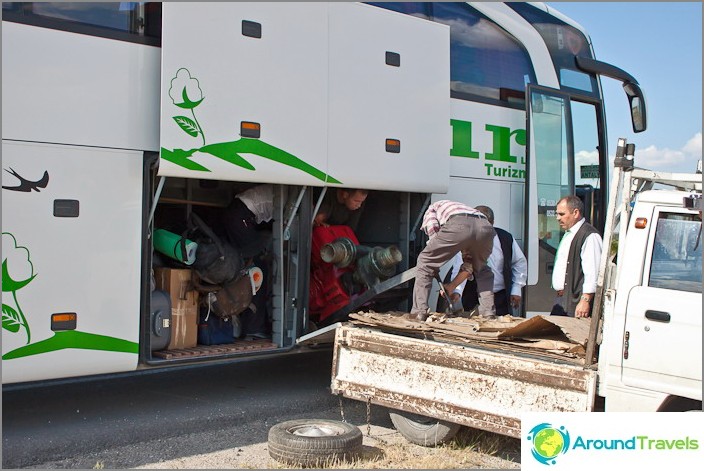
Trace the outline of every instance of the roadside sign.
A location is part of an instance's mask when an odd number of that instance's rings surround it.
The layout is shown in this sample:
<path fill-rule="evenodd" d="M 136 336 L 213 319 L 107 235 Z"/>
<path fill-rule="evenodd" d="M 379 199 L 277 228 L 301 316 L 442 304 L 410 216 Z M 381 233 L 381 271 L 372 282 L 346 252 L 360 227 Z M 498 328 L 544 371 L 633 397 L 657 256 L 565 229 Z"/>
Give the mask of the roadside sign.
<path fill-rule="evenodd" d="M 600 177 L 599 169 L 599 165 L 582 165 L 580 168 L 580 175 L 582 179 L 596 179 Z"/>

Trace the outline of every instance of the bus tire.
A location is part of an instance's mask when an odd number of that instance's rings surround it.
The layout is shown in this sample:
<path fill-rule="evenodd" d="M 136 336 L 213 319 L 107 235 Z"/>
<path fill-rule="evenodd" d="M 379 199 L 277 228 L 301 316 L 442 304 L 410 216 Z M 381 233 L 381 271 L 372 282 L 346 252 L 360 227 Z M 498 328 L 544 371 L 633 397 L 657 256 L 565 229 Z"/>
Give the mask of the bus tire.
<path fill-rule="evenodd" d="M 299 419 L 282 422 L 270 428 L 268 436 L 268 447 L 269 455 L 274 459 L 285 464 L 306 467 L 320 467 L 324 464 L 329 464 L 336 460 L 349 460 L 362 451 L 362 433 L 358 427 L 344 422 L 325 419 Z"/>
<path fill-rule="evenodd" d="M 451 440 L 457 434 L 461 427 L 461 425 L 406 412 L 394 410 L 389 412 L 390 419 L 398 432 L 407 440 L 412 443 L 428 447 L 433 447 Z"/>

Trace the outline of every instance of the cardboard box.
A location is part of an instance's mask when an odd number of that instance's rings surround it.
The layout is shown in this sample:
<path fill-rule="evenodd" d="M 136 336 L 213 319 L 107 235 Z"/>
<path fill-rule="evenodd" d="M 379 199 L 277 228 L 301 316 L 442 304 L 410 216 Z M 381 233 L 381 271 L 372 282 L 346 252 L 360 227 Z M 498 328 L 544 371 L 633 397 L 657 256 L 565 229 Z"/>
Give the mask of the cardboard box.
<path fill-rule="evenodd" d="M 155 268 L 154 272 L 156 284 L 156 288 L 166 291 L 170 294 L 172 308 L 171 333 L 171 339 L 167 349 L 169 350 L 195 347 L 197 343 L 198 299 L 198 292 L 194 289 L 191 279 L 191 269 Z"/>

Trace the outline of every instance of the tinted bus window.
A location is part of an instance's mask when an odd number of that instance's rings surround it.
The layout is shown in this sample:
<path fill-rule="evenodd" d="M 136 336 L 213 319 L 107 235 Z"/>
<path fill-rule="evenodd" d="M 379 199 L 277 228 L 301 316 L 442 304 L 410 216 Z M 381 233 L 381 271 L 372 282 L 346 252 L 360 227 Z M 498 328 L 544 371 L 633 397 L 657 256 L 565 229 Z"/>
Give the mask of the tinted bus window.
<path fill-rule="evenodd" d="M 519 42 L 499 26 L 465 3 L 438 2 L 432 4 L 432 16 L 433 20 L 450 26 L 451 44 L 451 92 L 453 97 L 468 99 L 487 98 L 492 102 L 506 105 L 513 98 L 518 100 L 517 104 L 522 108 L 525 85 L 530 82 L 535 82 L 535 77 L 527 51 Z"/>
<path fill-rule="evenodd" d="M 28 24 L 43 27 L 115 39 L 155 45 L 160 45 L 161 27 L 161 4 L 150 2 L 107 2 L 103 3 L 81 2 L 3 2 L 3 20 Z"/>
<path fill-rule="evenodd" d="M 450 26 L 451 44 L 451 85 L 451 97 L 484 102 L 521 109 L 525 108 L 524 92 L 526 83 L 535 82 L 535 75 L 527 52 L 519 42 L 495 23 L 465 3 L 425 2 L 374 2 L 369 4 L 390 10 L 423 18 L 427 18 Z"/>
<path fill-rule="evenodd" d="M 427 2 L 368 2 L 368 4 L 389 10 L 398 12 L 426 19 L 430 19 L 430 4 Z"/>
<path fill-rule="evenodd" d="M 561 85 L 585 92 L 593 96 L 598 96 L 598 89 L 596 78 L 578 70 L 575 64 L 574 56 L 594 58 L 588 40 L 581 31 L 542 11 L 526 3 L 518 2 L 511 2 L 506 4 L 519 14 L 537 30 L 547 45 L 556 68 L 557 73 L 560 79 Z"/>

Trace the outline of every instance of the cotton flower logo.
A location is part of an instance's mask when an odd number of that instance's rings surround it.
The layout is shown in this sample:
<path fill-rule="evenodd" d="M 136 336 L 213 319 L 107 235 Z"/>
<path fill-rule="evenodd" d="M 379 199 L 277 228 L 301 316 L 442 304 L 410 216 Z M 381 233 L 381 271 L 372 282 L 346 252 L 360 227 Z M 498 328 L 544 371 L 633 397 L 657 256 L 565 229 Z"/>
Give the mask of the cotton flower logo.
<path fill-rule="evenodd" d="M 2 232 L 2 252 L 4 257 L 2 264 L 2 293 L 11 293 L 13 297 L 15 308 L 3 302 L 2 307 L 2 328 L 14 333 L 18 332 L 22 326 L 27 334 L 27 343 L 30 343 L 30 331 L 29 326 L 20 306 L 17 297 L 17 292 L 32 281 L 36 276 L 33 270 L 33 266 L 30 260 L 28 248 L 18 246 L 15 238 L 11 233 Z"/>
<path fill-rule="evenodd" d="M 202 129 L 196 118 L 194 110 L 204 99 L 198 80 L 192 77 L 187 69 L 182 68 L 177 71 L 176 76 L 171 81 L 171 86 L 169 90 L 169 95 L 173 103 L 177 106 L 184 109 L 190 109 L 193 117 L 192 120 L 185 116 L 175 116 L 173 118 L 180 128 L 192 137 L 196 137 L 200 134 L 205 146 L 205 137 Z"/>
<path fill-rule="evenodd" d="M 194 110 L 204 99 L 198 80 L 192 76 L 189 70 L 185 68 L 179 68 L 170 83 L 169 95 L 174 105 L 184 110 L 191 110 L 192 119 L 186 116 L 172 116 L 173 119 L 181 129 L 189 135 L 196 138 L 200 135 L 203 143 L 203 147 L 186 149 L 161 147 L 160 158 L 191 171 L 202 172 L 212 171 L 202 163 L 191 158 L 197 153 L 210 155 L 228 163 L 246 170 L 255 171 L 255 166 L 240 154 L 248 154 L 259 157 L 298 169 L 326 183 L 340 184 L 341 182 L 305 161 L 290 153 L 266 142 L 259 138 L 243 137 L 239 139 L 212 143 L 207 145 L 203 129 L 196 117 Z"/>

